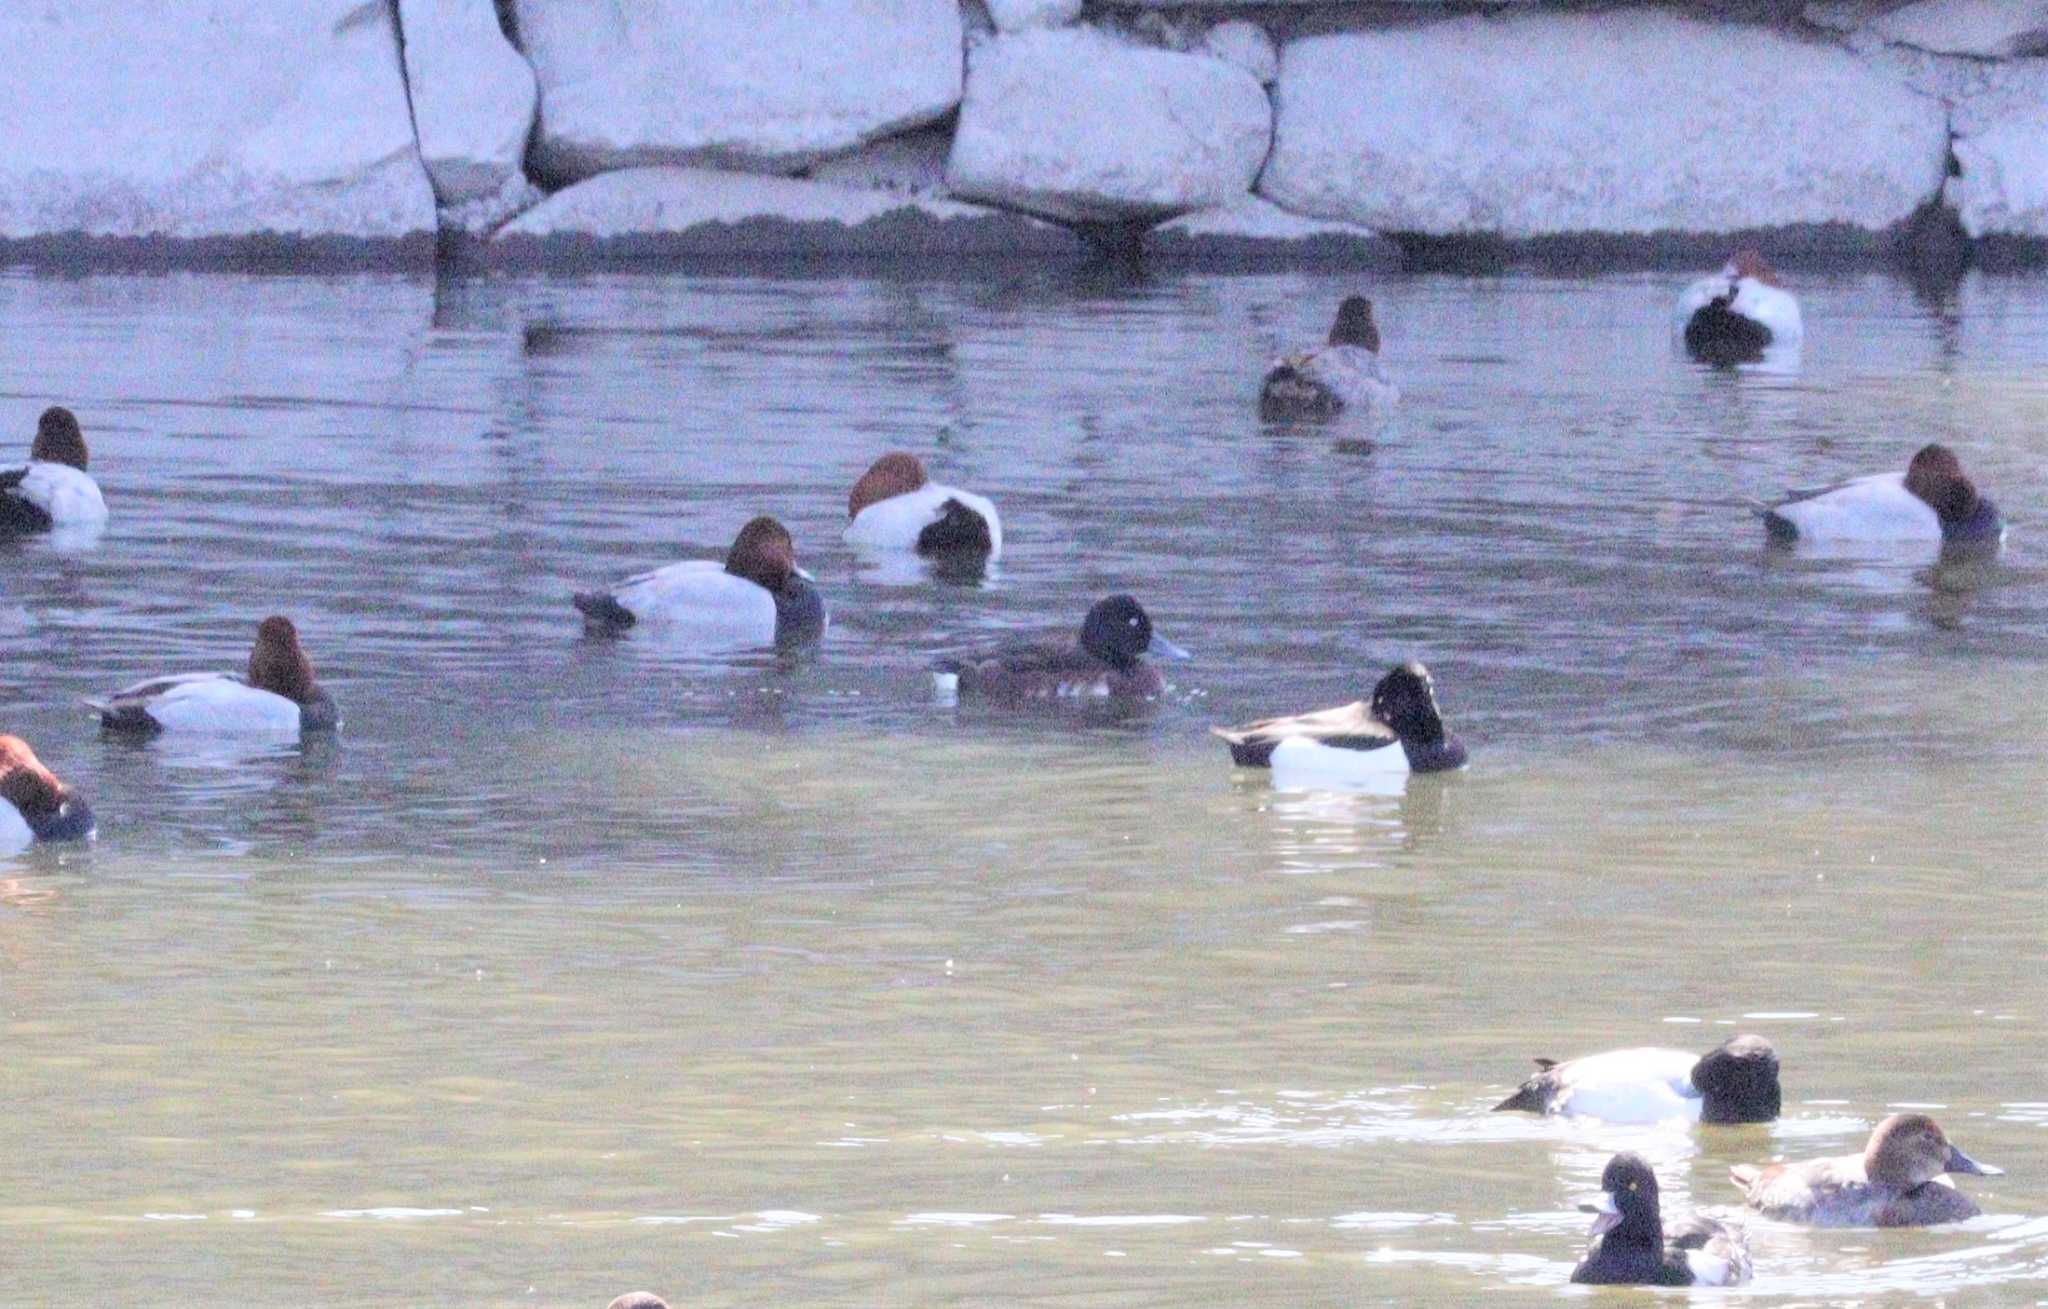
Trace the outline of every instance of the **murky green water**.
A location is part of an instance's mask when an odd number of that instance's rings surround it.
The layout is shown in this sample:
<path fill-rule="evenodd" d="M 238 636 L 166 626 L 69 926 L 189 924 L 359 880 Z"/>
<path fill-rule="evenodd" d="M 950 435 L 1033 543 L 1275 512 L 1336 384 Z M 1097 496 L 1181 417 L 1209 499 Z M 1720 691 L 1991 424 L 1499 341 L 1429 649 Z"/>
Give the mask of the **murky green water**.
<path fill-rule="evenodd" d="M 1616 1148 L 1647 1153 L 1673 1206 L 1728 1203 L 1727 1163 L 1850 1150 L 1889 1107 L 1920 1103 L 2006 1177 L 1966 1180 L 1985 1218 L 1923 1233 L 1752 1228 L 1761 1304 L 2048 1300 L 2048 892 L 2043 882 L 2048 587 L 2037 527 L 2048 492 L 2048 282 L 1979 280 L 1938 306 L 1881 277 L 1803 278 L 1810 346 L 1795 376 L 1714 376 L 1669 356 L 1669 279 L 1382 280 L 1374 289 L 1406 408 L 1380 433 L 1260 427 L 1248 399 L 1264 354 L 1318 330 L 1343 281 L 1322 276 L 1113 278 L 1046 270 L 933 280 L 685 278 L 426 285 L 368 279 L 0 279 L 0 424 L 24 441 L 44 402 L 80 410 L 115 520 L 95 550 L 0 545 L 0 721 L 97 802 L 97 848 L 0 862 L 0 1302 L 592 1305 L 644 1285 L 683 1305 L 1547 1303 L 1583 1248 L 1582 1197 Z M 788 521 L 837 618 L 815 659 L 707 661 L 580 637 L 568 590 L 723 542 L 757 509 Z M 1138 592 L 1168 635 L 1198 651 L 1168 702 L 1131 721 L 993 720 L 933 705 L 921 671 L 931 652 L 1007 631 L 1067 626 L 1108 589 Z M 1230 769 L 1207 724 L 1350 698 L 1402 656 L 1426 658 L 1475 768 L 1389 797 L 1281 794 Z M 153 671 L 239 662 L 255 617 L 293 613 L 349 719 L 336 743 L 258 756 L 100 742 L 75 700 Z M 1996 568 L 1957 576 L 1906 555 L 1806 559 L 1765 552 L 1743 498 L 1896 464 L 1928 438 L 1951 441 L 2015 525 Z M 1771 1127 L 1677 1130 L 1549 1123 L 1485 1112 L 1539 1055 L 1649 1042 L 1706 1048 L 1734 1027 L 1768 1033 L 1784 1055 L 1788 1112 Z M 862 570 L 837 539 L 850 479 L 892 445 L 1002 502 L 1011 548 L 985 586 L 897 585 Z"/>

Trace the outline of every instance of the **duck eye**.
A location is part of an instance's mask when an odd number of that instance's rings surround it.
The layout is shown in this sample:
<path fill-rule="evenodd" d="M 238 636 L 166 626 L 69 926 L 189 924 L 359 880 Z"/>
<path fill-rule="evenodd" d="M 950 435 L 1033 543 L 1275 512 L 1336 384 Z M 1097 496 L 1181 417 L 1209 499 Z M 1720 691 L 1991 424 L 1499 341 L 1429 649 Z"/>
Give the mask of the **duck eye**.
<path fill-rule="evenodd" d="M 1639 1184 L 1633 1181 L 1628 1184 L 1628 1190 L 1632 1193 L 1637 1192 L 1639 1188 Z"/>

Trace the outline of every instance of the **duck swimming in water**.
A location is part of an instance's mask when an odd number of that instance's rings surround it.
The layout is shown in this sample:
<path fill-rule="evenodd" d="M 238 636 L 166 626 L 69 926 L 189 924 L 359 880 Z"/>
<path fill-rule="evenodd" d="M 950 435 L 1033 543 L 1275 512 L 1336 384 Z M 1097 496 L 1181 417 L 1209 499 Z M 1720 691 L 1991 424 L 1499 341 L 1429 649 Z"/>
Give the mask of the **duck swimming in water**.
<path fill-rule="evenodd" d="M 1464 744 L 1445 730 L 1428 671 L 1421 663 L 1409 662 L 1389 671 L 1376 684 L 1369 700 L 1311 713 L 1262 720 L 1240 726 L 1210 729 L 1229 744 L 1233 762 L 1241 767 L 1271 767 L 1277 785 L 1311 784 L 1320 779 L 1335 784 L 1392 774 L 1440 772 L 1464 768 L 1468 758 Z"/>
<path fill-rule="evenodd" d="M 1905 472 L 1868 475 L 1816 491 L 1800 493 L 1760 509 L 1770 539 L 1779 543 L 1859 541 L 1939 542 L 1946 547 L 1998 547 L 2007 529 L 1997 506 L 1979 492 L 1950 448 L 1937 443 L 1924 446 L 1914 455 Z"/>
<path fill-rule="evenodd" d="M 1768 1122 L 1778 1118 L 1782 1104 L 1778 1059 L 1773 1045 L 1764 1037 L 1747 1034 L 1732 1037 L 1704 1055 L 1649 1047 L 1608 1051 L 1562 1061 L 1537 1059 L 1538 1071 L 1493 1109 L 1497 1111 L 1520 1110 L 1543 1114 L 1596 1118 L 1619 1123 L 1652 1123 L 1677 1119 L 1714 1123 Z"/>
<path fill-rule="evenodd" d="M 1327 417 L 1343 412 L 1368 412 L 1386 409 L 1399 399 L 1399 390 L 1388 377 L 1380 361 L 1380 336 L 1370 299 L 1354 295 L 1342 301 L 1325 344 L 1274 360 L 1263 378 L 1260 395 L 1261 416 L 1268 420 L 1308 417 Z"/>
<path fill-rule="evenodd" d="M 796 566 L 793 539 L 781 523 L 763 515 L 744 524 L 723 561 L 695 560 L 676 563 L 627 579 L 608 588 L 575 594 L 573 600 L 591 634 L 614 636 L 638 631 L 710 647 L 786 647 L 820 640 L 829 621 L 825 603 L 808 576 Z"/>
<path fill-rule="evenodd" d="M 1146 655 L 1185 660 L 1188 654 L 1156 633 L 1145 609 L 1130 595 L 1113 595 L 1091 606 L 1075 641 L 1015 644 L 943 658 L 933 668 L 940 690 L 960 698 L 1004 702 L 1069 699 L 1127 701 L 1156 698 L 1167 688 L 1162 672 Z"/>
<path fill-rule="evenodd" d="M 318 682 L 292 622 L 282 616 L 270 616 L 260 623 L 244 677 L 220 672 L 173 675 L 146 680 L 85 704 L 100 717 L 103 730 L 111 733 L 153 736 L 162 733 L 298 737 L 302 732 L 328 730 L 340 726 L 339 708 Z"/>
<path fill-rule="evenodd" d="M 1823 1227 L 1888 1227 L 1933 1225 L 1973 1218 L 1981 1212 L 1974 1200 L 1956 1188 L 1937 1180 L 1945 1174 L 2001 1175 L 2004 1170 L 1976 1161 L 1951 1143 L 1935 1120 L 1922 1113 L 1897 1113 L 1877 1124 L 1862 1153 L 1795 1163 L 1733 1166 L 1729 1178 L 1744 1192 L 1744 1204 L 1770 1218 Z"/>
<path fill-rule="evenodd" d="M 1666 1226 L 1661 1213 L 1659 1187 L 1653 1170 L 1639 1155 L 1627 1152 L 1615 1155 L 1603 1170 L 1600 1196 L 1579 1208 L 1596 1215 L 1590 1230 L 1594 1243 L 1570 1276 L 1573 1283 L 1615 1285 L 1730 1286 L 1745 1284 L 1753 1274 L 1746 1233 L 1738 1226 L 1697 1214 Z"/>
<path fill-rule="evenodd" d="M 930 481 L 922 461 L 910 453 L 893 452 L 880 457 L 855 484 L 849 496 L 849 523 L 843 538 L 851 544 L 864 547 L 911 550 L 921 555 L 977 555 L 991 560 L 1001 555 L 1002 527 L 995 505 L 985 497 Z"/>
<path fill-rule="evenodd" d="M 0 535 L 95 529 L 105 524 L 108 514 L 99 486 L 87 471 L 89 456 L 81 427 L 71 410 L 55 405 L 42 413 L 27 464 L 0 470 Z"/>
<path fill-rule="evenodd" d="M 1723 366 L 1764 361 L 1767 351 L 1791 351 L 1803 342 L 1803 322 L 1798 300 L 1781 286 L 1776 276 L 1757 250 L 1747 249 L 1736 253 L 1718 274 L 1695 282 L 1679 297 L 1675 316 L 1687 353 L 1701 362 Z"/>

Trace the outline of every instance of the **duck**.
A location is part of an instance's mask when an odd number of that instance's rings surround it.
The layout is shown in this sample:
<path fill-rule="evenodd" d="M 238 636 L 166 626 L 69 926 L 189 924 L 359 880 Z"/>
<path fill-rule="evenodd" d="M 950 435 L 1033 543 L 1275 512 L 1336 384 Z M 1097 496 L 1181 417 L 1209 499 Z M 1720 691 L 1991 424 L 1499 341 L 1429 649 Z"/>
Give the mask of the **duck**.
<path fill-rule="evenodd" d="M 0 852 L 18 852 L 38 843 L 89 841 L 96 833 L 96 821 L 89 804 L 42 764 L 26 741 L 16 735 L 0 735 Z"/>
<path fill-rule="evenodd" d="M 713 645 L 790 647 L 821 639 L 828 624 L 827 607 L 809 575 L 796 566 L 793 537 L 779 521 L 766 515 L 753 518 L 741 528 L 723 560 L 692 560 L 672 564 L 627 579 L 602 590 L 577 593 L 572 599 L 590 634 L 614 636 L 637 630 Z"/>
<path fill-rule="evenodd" d="M 303 733 L 334 730 L 342 721 L 335 701 L 319 683 L 292 621 L 274 614 L 260 621 L 245 675 L 217 672 L 170 675 L 146 680 L 85 704 L 98 715 L 104 732 L 148 737 L 168 732 L 184 735 L 255 735 L 296 738 Z"/>
<path fill-rule="evenodd" d="M 1493 1107 L 1495 1111 L 1521 1110 L 1541 1114 L 1597 1118 L 1616 1123 L 1652 1123 L 1680 1119 L 1715 1124 L 1770 1122 L 1780 1115 L 1782 1103 L 1778 1056 L 1771 1042 L 1758 1034 L 1735 1035 L 1702 1056 L 1680 1050 L 1646 1047 L 1613 1050 L 1562 1061 L 1536 1059 L 1538 1070 L 1511 1095 Z"/>
<path fill-rule="evenodd" d="M 930 481 L 924 465 L 916 455 L 901 451 L 884 454 L 857 480 L 849 496 L 849 524 L 843 535 L 847 543 L 861 547 L 910 550 L 925 556 L 967 554 L 994 560 L 1002 551 L 1002 526 L 995 505 L 985 497 Z"/>
<path fill-rule="evenodd" d="M 669 1304 L 656 1293 L 645 1291 L 633 1291 L 618 1296 L 609 1303 L 606 1309 L 669 1309 Z"/>
<path fill-rule="evenodd" d="M 1461 741 L 1446 732 L 1428 671 L 1421 663 L 1412 661 L 1397 666 L 1380 678 L 1368 700 L 1311 713 L 1266 719 L 1236 727 L 1213 727 L 1211 732 L 1228 743 L 1233 761 L 1239 767 L 1271 767 L 1277 780 L 1286 777 L 1338 780 L 1395 774 L 1444 772 L 1466 767 L 1468 753 Z"/>
<path fill-rule="evenodd" d="M 1743 249 L 1732 256 L 1719 274 L 1697 280 L 1681 294 L 1674 315 L 1687 353 L 1701 362 L 1723 366 L 1763 361 L 1767 350 L 1783 351 L 1798 347 L 1803 339 L 1803 323 L 1798 299 L 1783 288 L 1774 272 L 1755 249 Z"/>
<path fill-rule="evenodd" d="M 1589 1231 L 1594 1241 L 1571 1275 L 1572 1283 L 1683 1286 L 1737 1286 L 1749 1281 L 1753 1272 L 1744 1228 L 1699 1214 L 1671 1224 L 1668 1237 L 1660 1210 L 1659 1187 L 1654 1171 L 1639 1154 L 1624 1152 L 1613 1156 L 1603 1171 L 1599 1196 L 1579 1209 L 1596 1215 Z"/>
<path fill-rule="evenodd" d="M 1799 493 L 1759 509 L 1769 540 L 1780 544 L 1858 541 L 1940 542 L 1945 547 L 1998 547 L 2007 529 L 1997 506 L 1975 488 L 1952 449 L 1932 442 L 1915 452 L 1905 472 L 1871 474 L 1816 491 Z"/>
<path fill-rule="evenodd" d="M 100 528 L 107 520 L 108 512 L 100 488 L 87 471 L 89 456 L 81 426 L 70 409 L 54 405 L 41 413 L 27 464 L 0 470 L 0 534 L 28 534 Z"/>
<path fill-rule="evenodd" d="M 1875 1126 L 1862 1153 L 1803 1162 L 1731 1166 L 1730 1178 L 1743 1193 L 1746 1206 L 1770 1218 L 1822 1227 L 1893 1227 L 1934 1225 L 1977 1217 L 1982 1211 L 1968 1195 L 1939 1179 L 1945 1174 L 2002 1175 L 2004 1170 L 1973 1159 L 1949 1141 L 1936 1121 L 1924 1113 L 1904 1112 L 1891 1115 Z"/>
<path fill-rule="evenodd" d="M 1114 594 L 1095 603 L 1086 614 L 1076 641 L 1015 644 L 943 658 L 933 668 L 940 693 L 971 699 L 1010 702 L 1075 698 L 1124 701 L 1157 698 L 1167 687 L 1162 673 L 1147 655 L 1182 661 L 1192 656 L 1156 632 L 1144 607 L 1129 594 Z"/>
<path fill-rule="evenodd" d="M 1269 367 L 1261 384 L 1260 415 L 1269 420 L 1296 417 L 1328 417 L 1347 410 L 1382 410 L 1398 401 L 1399 390 L 1388 377 L 1379 358 L 1380 337 L 1369 298 L 1353 295 L 1342 301 L 1324 345 L 1277 358 Z"/>

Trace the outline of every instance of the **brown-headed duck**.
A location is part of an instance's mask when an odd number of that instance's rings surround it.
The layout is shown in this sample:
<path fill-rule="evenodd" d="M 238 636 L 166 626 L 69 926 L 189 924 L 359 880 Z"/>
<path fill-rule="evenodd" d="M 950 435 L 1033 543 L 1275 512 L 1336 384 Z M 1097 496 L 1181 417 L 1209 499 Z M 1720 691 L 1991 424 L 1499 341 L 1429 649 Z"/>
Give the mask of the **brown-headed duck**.
<path fill-rule="evenodd" d="M 1570 1276 L 1573 1283 L 1684 1286 L 1735 1286 L 1749 1281 L 1752 1270 L 1744 1229 L 1699 1214 L 1671 1224 L 1668 1235 L 1660 1211 L 1659 1186 L 1652 1168 L 1637 1154 L 1624 1152 L 1613 1157 L 1603 1171 L 1600 1196 L 1579 1208 L 1596 1215 L 1590 1230 L 1594 1243 Z"/>
<path fill-rule="evenodd" d="M 625 580 L 606 589 L 576 594 L 573 598 L 592 634 L 615 635 L 635 631 L 709 647 L 756 647 L 801 645 L 821 639 L 828 622 L 825 602 L 808 575 L 796 566 L 793 539 L 785 527 L 772 517 L 760 516 L 743 525 L 723 561 L 695 560 L 676 563 Z"/>
<path fill-rule="evenodd" d="M 0 535 L 99 529 L 109 516 L 100 490 L 87 471 L 88 453 L 82 430 L 73 412 L 55 405 L 42 413 L 27 464 L 0 470 Z"/>
<path fill-rule="evenodd" d="M 1702 362 L 1723 366 L 1763 361 L 1767 350 L 1792 351 L 1803 341 L 1803 324 L 1798 300 L 1784 289 L 1758 250 L 1746 249 L 1735 254 L 1718 274 L 1696 281 L 1681 294 L 1674 316 L 1687 352 Z"/>
<path fill-rule="evenodd" d="M 1945 1174 L 2002 1175 L 2003 1170 L 1974 1160 L 1951 1143 L 1935 1120 L 1922 1113 L 1897 1113 L 1878 1123 L 1862 1153 L 1795 1163 L 1732 1166 L 1729 1177 L 1744 1192 L 1744 1204 L 1770 1218 L 1825 1227 L 1890 1227 L 1931 1225 L 1970 1219 L 1981 1212 L 1976 1203 L 1959 1189 L 1937 1180 Z"/>
<path fill-rule="evenodd" d="M 995 505 L 985 497 L 930 481 L 921 459 L 907 452 L 893 452 L 880 457 L 855 484 L 849 496 L 849 523 L 843 538 L 855 546 L 896 550 L 912 550 L 923 555 L 972 554 L 992 559 L 1001 555 L 1002 526 Z"/>
<path fill-rule="evenodd" d="M 1820 490 L 1796 494 L 1761 510 L 1769 538 L 1780 543 L 1850 541 L 1938 541 L 1945 547 L 1996 547 L 2005 538 L 2005 523 L 1995 503 L 1978 492 L 1951 449 L 1933 442 L 1916 452 L 1905 471 L 1864 476 Z"/>
<path fill-rule="evenodd" d="M 1619 1123 L 1652 1123 L 1679 1119 L 1720 1124 L 1768 1122 L 1778 1118 L 1782 1102 L 1778 1058 L 1772 1043 L 1762 1036 L 1747 1034 L 1732 1037 L 1703 1056 L 1680 1050 L 1644 1047 L 1609 1051 L 1562 1061 L 1537 1059 L 1538 1071 L 1493 1109 L 1596 1118 Z"/>
<path fill-rule="evenodd" d="M 1153 699 L 1163 693 L 1166 683 L 1159 669 L 1145 657 L 1149 654 L 1171 659 L 1188 659 L 1190 655 L 1156 633 L 1144 608 L 1130 595 L 1113 595 L 1091 606 L 1075 642 L 1011 645 L 944 658 L 933 667 L 941 691 L 961 698 L 1009 702 L 1071 698 L 1121 700 Z"/>
<path fill-rule="evenodd" d="M 1233 762 L 1242 767 L 1271 767 L 1277 783 L 1322 782 L 1335 784 L 1393 774 L 1439 772 L 1465 767 L 1468 755 L 1461 741 L 1446 732 L 1429 673 L 1421 663 L 1409 662 L 1392 669 L 1377 682 L 1369 700 L 1308 714 L 1267 719 L 1240 726 L 1212 728 L 1212 733 L 1229 743 Z"/>
<path fill-rule="evenodd" d="M 1399 399 L 1399 391 L 1386 374 L 1379 357 L 1380 336 L 1370 299 L 1353 295 L 1342 301 L 1324 345 L 1277 358 L 1267 369 L 1260 391 L 1260 410 L 1264 418 L 1327 417 L 1346 411 L 1370 411 L 1389 407 Z"/>
<path fill-rule="evenodd" d="M 332 730 L 341 724 L 336 702 L 318 682 L 291 620 L 273 615 L 260 622 L 244 676 L 221 672 L 169 675 L 137 683 L 100 700 L 86 701 L 108 732 L 151 736 L 161 733 L 298 737 L 302 732 Z"/>
<path fill-rule="evenodd" d="M 89 840 L 96 832 L 96 823 L 89 805 L 44 766 L 25 741 L 14 735 L 0 735 L 0 853 L 17 853 L 35 843 Z"/>

